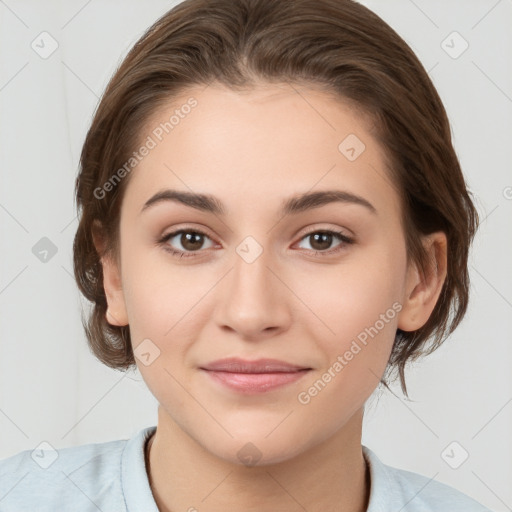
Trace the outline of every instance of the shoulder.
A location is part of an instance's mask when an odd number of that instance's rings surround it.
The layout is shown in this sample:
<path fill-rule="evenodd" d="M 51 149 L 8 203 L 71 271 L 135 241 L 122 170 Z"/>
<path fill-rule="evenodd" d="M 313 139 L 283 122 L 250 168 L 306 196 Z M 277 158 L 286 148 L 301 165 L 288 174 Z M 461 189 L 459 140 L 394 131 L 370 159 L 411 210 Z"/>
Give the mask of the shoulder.
<path fill-rule="evenodd" d="M 454 488 L 428 477 L 412 472 L 390 466 L 383 463 L 372 450 L 363 445 L 363 454 L 369 466 L 371 479 L 370 501 L 367 512 L 389 512 L 389 510 L 399 509 L 403 512 L 491 512 L 487 508 L 470 497 Z"/>
<path fill-rule="evenodd" d="M 121 488 L 120 473 L 122 452 L 128 440 L 117 440 L 109 442 L 89 444 L 55 450 L 48 444 L 42 445 L 40 449 L 26 450 L 0 461 L 0 511 L 5 512 L 19 512 L 33 510 L 43 511 L 68 510 L 86 511 L 98 509 L 124 511 Z"/>

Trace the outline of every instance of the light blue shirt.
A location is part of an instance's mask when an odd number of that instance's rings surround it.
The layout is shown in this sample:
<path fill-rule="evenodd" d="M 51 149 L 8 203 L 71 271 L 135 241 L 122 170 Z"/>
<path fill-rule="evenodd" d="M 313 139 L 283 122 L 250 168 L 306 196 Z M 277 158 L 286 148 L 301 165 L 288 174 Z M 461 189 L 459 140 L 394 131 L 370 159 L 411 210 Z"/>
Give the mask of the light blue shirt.
<path fill-rule="evenodd" d="M 150 489 L 144 458 L 144 447 L 146 441 L 157 428 L 153 426 L 142 429 L 132 439 L 82 445 L 53 451 L 48 445 L 49 450 L 26 450 L 0 461 L 0 512 L 159 512 Z M 362 445 L 363 455 L 370 468 L 371 487 L 368 512 L 490 512 L 484 506 L 451 487 L 421 475 L 389 466 L 382 463 L 373 451 Z M 191 503 L 191 507 L 202 508 L 200 503 Z"/>

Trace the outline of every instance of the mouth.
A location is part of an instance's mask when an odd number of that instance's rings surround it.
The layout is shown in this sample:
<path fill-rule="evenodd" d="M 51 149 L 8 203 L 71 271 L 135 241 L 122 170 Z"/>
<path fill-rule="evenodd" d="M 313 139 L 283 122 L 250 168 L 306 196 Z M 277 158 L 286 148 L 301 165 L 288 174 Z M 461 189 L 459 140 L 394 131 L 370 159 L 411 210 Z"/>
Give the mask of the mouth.
<path fill-rule="evenodd" d="M 295 382 L 311 371 L 312 368 L 298 365 L 274 359 L 261 359 L 254 361 L 245 360 L 237 358 L 231 358 L 215 361 L 199 368 L 203 371 L 212 379 L 223 386 L 240 393 L 258 393 L 267 392 Z"/>

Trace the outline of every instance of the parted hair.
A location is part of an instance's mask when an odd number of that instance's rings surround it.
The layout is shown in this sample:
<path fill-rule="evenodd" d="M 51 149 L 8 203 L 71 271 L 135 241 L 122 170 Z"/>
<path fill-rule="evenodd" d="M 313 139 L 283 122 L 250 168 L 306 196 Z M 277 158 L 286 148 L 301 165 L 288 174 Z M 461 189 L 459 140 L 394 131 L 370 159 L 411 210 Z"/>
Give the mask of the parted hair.
<path fill-rule="evenodd" d="M 97 194 L 99 190 L 130 157 L 143 135 L 143 127 L 157 110 L 191 86 L 219 83 L 235 90 L 249 89 L 259 83 L 309 84 L 323 88 L 341 101 L 348 102 L 371 119 L 377 139 L 385 156 L 389 179 L 399 193 L 408 262 L 415 262 L 426 277 L 431 263 L 420 236 L 443 230 L 447 237 L 447 274 L 439 298 L 427 322 L 418 330 L 409 333 L 398 329 L 382 383 L 387 386 L 387 377 L 399 375 L 402 389 L 406 396 L 405 364 L 433 352 L 458 325 L 466 313 L 469 297 L 468 253 L 478 225 L 478 215 L 465 181 L 451 138 L 450 124 L 443 104 L 428 74 L 412 50 L 390 26 L 368 8 L 352 0 L 185 0 L 166 13 L 152 25 L 134 45 L 114 73 L 102 96 L 83 144 L 75 190 L 79 222 L 73 245 L 74 273 L 79 289 L 93 306 L 82 318 L 89 346 L 99 360 L 113 369 L 127 369 L 135 365 L 129 325 L 120 327 L 109 324 L 106 318 L 107 302 L 104 290 L 101 257 L 93 242 L 93 233 L 100 233 L 106 242 L 104 252 L 119 261 L 119 230 L 121 201 L 131 174 L 127 174 L 106 194 Z"/>

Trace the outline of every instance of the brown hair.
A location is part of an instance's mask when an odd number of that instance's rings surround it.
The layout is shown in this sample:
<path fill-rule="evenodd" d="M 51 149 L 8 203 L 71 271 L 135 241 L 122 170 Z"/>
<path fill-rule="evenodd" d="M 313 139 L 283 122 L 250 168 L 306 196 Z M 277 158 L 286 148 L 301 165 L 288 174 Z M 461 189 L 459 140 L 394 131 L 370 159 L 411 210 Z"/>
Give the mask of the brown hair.
<path fill-rule="evenodd" d="M 130 176 L 125 177 L 103 198 L 96 193 L 130 157 L 140 138 L 142 128 L 155 111 L 189 86 L 217 82 L 237 91 L 262 82 L 285 82 L 323 87 L 342 101 L 348 101 L 370 116 L 376 127 L 376 135 L 386 156 L 389 173 L 402 199 L 402 222 L 405 232 L 408 260 L 418 263 L 423 272 L 429 262 L 419 236 L 437 231 L 445 232 L 448 240 L 447 275 L 438 301 L 429 319 L 423 327 L 413 332 L 397 331 L 385 376 L 398 369 L 403 392 L 407 395 L 404 372 L 406 363 L 433 352 L 458 325 L 466 313 L 469 291 L 468 252 L 478 224 L 478 215 L 470 197 L 451 139 L 450 126 L 444 107 L 427 73 L 411 49 L 393 29 L 369 9 L 351 0 L 186 0 L 158 19 L 132 48 L 110 81 L 98 106 L 83 146 L 75 191 L 80 220 L 74 242 L 74 272 L 80 290 L 93 305 L 92 313 L 83 320 L 89 345 L 98 359 L 112 368 L 126 369 L 135 364 L 128 326 L 110 326 L 105 317 L 107 306 L 100 258 L 93 243 L 93 230 L 99 225 L 107 243 L 106 251 L 119 262 L 118 239 L 121 201 Z"/>

